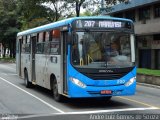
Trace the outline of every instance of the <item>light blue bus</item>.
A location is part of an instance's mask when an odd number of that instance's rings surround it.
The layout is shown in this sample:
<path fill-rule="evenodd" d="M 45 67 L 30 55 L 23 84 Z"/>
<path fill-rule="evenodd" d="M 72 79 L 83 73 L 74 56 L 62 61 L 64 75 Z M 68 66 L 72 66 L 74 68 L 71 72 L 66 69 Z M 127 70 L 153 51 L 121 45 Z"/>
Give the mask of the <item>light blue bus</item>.
<path fill-rule="evenodd" d="M 33 85 L 38 85 L 53 91 L 53 96 L 56 101 L 61 101 L 64 96 L 71 98 L 104 98 L 108 100 L 113 96 L 121 96 L 134 95 L 136 87 L 136 77 L 135 54 L 135 44 L 134 29 L 133 22 L 127 19 L 117 18 L 105 16 L 96 16 L 94 17 L 76 17 L 56 22 L 49 24 L 24 31 L 17 34 L 17 48 L 16 52 L 17 72 L 18 76 L 24 79 L 26 87 L 30 87 Z"/>

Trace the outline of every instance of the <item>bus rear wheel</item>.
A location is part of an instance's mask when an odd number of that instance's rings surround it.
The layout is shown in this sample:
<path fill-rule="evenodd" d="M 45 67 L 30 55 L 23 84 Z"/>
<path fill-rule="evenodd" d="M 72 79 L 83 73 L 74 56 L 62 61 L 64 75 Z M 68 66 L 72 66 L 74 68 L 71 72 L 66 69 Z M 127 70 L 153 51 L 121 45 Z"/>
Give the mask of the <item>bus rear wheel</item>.
<path fill-rule="evenodd" d="M 32 83 L 30 81 L 29 83 L 28 73 L 26 69 L 24 72 L 24 80 L 26 88 L 31 88 L 32 87 Z"/>
<path fill-rule="evenodd" d="M 63 98 L 61 97 L 63 96 L 58 93 L 58 85 L 56 80 L 54 80 L 53 85 L 53 95 L 54 99 L 58 102 L 62 102 Z"/>

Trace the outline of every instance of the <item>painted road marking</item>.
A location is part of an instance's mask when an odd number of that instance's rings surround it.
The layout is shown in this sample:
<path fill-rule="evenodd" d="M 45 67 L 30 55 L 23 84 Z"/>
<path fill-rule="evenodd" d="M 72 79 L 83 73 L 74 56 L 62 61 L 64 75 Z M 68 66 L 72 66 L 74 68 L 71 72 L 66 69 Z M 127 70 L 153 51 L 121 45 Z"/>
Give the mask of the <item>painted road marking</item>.
<path fill-rule="evenodd" d="M 61 110 L 60 109 L 55 107 L 41 99 L 34 95 L 15 85 L 12 83 L 1 77 L 0 78 L 1 79 L 11 85 L 24 92 L 30 95 L 40 101 L 48 106 L 53 109 L 58 111 L 60 113 L 52 113 L 55 114 L 87 114 L 98 113 L 102 113 L 117 112 L 129 111 L 144 110 L 153 110 L 160 109 L 160 108 L 156 107 L 152 105 L 151 105 L 141 102 L 127 98 L 121 97 L 117 97 L 119 98 L 127 100 L 133 102 L 144 105 L 150 107 L 148 108 L 130 108 L 120 109 L 104 110 L 96 110 L 88 111 L 72 112 L 65 112 Z M 48 114 L 51 115 L 53 114 Z"/>
<path fill-rule="evenodd" d="M 37 115 L 32 115 L 20 117 L 18 118 L 22 119 L 27 118 L 42 117 L 56 115 L 68 115 L 66 114 L 70 115 L 74 115 L 75 113 L 75 115 L 82 114 L 91 114 L 106 113 L 118 112 L 133 111 L 138 111 L 151 110 L 155 110 L 158 108 L 149 107 L 151 108 L 133 108 L 119 109 L 105 110 L 97 110 L 93 111 L 95 110 L 91 111 L 87 111 L 73 112 L 58 113 L 45 114 Z"/>
<path fill-rule="evenodd" d="M 93 111 L 95 110 L 91 111 L 86 111 L 74 112 L 70 112 L 60 113 L 56 113 L 59 114 L 87 114 L 100 113 L 104 113 L 117 112 L 131 111 L 144 110 L 154 110 L 159 108 L 151 107 L 149 108 L 128 108 L 120 109 L 116 109 L 102 110 L 97 110 Z"/>
<path fill-rule="evenodd" d="M 5 79 L 1 77 L 0 78 L 0 79 L 9 84 L 22 91 L 26 93 L 31 96 L 40 101 L 49 107 L 59 112 L 59 113 L 63 113 L 65 112 L 59 109 L 60 108 L 55 107 L 48 103 L 38 97 L 34 95 L 19 87 L 10 82 Z"/>
<path fill-rule="evenodd" d="M 160 109 L 160 108 L 146 103 L 135 100 L 124 97 L 119 97 L 118 95 L 118 99 L 119 98 L 133 102 L 144 105 L 150 107 Z"/>
<path fill-rule="evenodd" d="M 5 75 L 6 76 L 17 76 L 17 74 L 7 73 L 0 73 L 1 74 Z"/>

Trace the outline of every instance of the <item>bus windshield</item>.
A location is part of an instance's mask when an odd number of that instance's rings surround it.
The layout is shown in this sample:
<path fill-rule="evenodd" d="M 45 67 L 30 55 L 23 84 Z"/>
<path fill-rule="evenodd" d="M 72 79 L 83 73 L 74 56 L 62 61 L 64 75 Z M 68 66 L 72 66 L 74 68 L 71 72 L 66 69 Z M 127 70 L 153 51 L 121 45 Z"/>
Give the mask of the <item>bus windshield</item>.
<path fill-rule="evenodd" d="M 76 67 L 83 68 L 120 68 L 131 67 L 134 65 L 134 61 L 132 61 L 132 56 L 133 58 L 131 46 L 134 40 L 133 34 L 121 32 L 92 32 L 86 31 L 84 32 L 75 32 L 73 42 L 72 50 L 71 55 L 72 60 L 72 65 Z"/>

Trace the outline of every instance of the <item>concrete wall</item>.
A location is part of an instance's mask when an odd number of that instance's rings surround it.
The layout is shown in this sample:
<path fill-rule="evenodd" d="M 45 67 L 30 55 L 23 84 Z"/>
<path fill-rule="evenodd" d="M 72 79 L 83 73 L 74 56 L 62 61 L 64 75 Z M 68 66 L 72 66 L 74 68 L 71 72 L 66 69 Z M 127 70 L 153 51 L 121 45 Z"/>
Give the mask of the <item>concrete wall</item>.
<path fill-rule="evenodd" d="M 156 76 L 148 75 L 138 74 L 137 77 L 137 82 L 151 84 L 160 86 L 160 76 Z"/>

